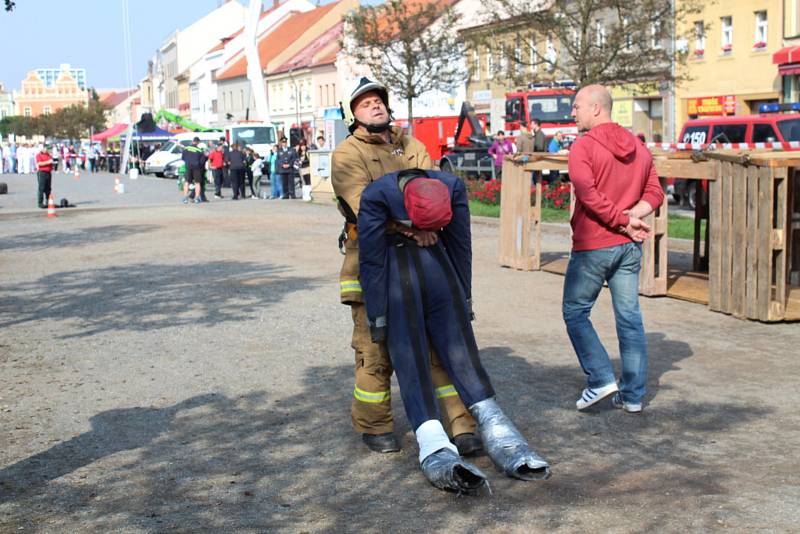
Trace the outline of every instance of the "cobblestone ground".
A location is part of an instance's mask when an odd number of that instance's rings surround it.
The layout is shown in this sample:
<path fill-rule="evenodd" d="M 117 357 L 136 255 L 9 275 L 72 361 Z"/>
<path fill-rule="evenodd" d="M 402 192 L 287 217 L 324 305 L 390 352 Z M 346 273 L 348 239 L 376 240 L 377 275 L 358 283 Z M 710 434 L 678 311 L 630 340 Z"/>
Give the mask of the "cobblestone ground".
<path fill-rule="evenodd" d="M 552 480 L 529 484 L 504 478 L 482 457 L 475 462 L 490 474 L 493 494 L 469 498 L 439 492 L 425 482 L 416 464 L 416 447 L 395 389 L 396 426 L 403 440 L 403 453 L 383 457 L 366 451 L 349 425 L 353 357 L 349 345 L 349 315 L 337 296 L 339 214 L 326 203 L 309 205 L 291 201 L 222 201 L 183 207 L 173 181 L 150 178 L 126 182 L 126 195 L 113 195 L 110 175 L 82 176 L 79 182 L 60 174 L 56 198 L 66 196 L 79 205 L 50 220 L 34 204 L 35 178 L 0 176 L 12 192 L 0 197 L 0 532 L 521 532 L 544 531 L 626 532 L 708 530 L 795 531 L 800 520 L 800 468 L 798 461 L 797 362 L 800 326 L 743 322 L 688 303 L 665 299 L 643 299 L 651 362 L 648 403 L 642 416 L 630 416 L 605 405 L 589 414 L 576 413 L 573 405 L 582 387 L 582 374 L 567 339 L 560 314 L 561 276 L 498 268 L 495 224 L 474 223 L 476 336 L 503 406 L 540 453 L 553 462 Z M 611 353 L 617 352 L 609 295 L 604 291 L 593 318 Z M 564 235 L 546 233 L 546 250 L 564 249 Z"/>

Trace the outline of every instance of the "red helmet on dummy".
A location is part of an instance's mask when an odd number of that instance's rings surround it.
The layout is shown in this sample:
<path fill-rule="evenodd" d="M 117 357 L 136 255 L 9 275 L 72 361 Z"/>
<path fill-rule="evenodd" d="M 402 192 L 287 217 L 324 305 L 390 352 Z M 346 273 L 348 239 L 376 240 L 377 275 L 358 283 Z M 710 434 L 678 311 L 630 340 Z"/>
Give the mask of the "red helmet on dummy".
<path fill-rule="evenodd" d="M 448 187 L 440 180 L 428 178 L 424 171 L 415 174 L 405 173 L 400 178 L 400 186 L 404 196 L 404 204 L 413 226 L 421 230 L 436 231 L 449 224 L 452 218 L 451 196 Z"/>

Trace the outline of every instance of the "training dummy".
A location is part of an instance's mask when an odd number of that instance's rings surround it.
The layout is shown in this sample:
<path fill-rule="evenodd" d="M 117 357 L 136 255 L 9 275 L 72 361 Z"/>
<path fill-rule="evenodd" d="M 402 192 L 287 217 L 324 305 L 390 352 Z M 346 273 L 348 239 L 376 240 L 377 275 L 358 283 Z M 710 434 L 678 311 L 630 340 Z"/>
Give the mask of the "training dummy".
<path fill-rule="evenodd" d="M 369 185 L 362 194 L 358 219 L 360 277 L 373 341 L 385 341 L 399 383 L 404 406 L 420 447 L 419 460 L 424 475 L 435 487 L 462 492 L 474 492 L 486 485 L 486 477 L 478 468 L 462 459 L 448 438 L 440 422 L 430 370 L 428 341 L 439 356 L 458 393 L 476 420 L 485 449 L 495 465 L 509 476 L 525 480 L 544 479 L 550 475 L 549 464 L 534 452 L 513 424 L 503 413 L 494 399 L 495 392 L 481 363 L 471 324 L 471 231 L 466 188 L 461 180 L 446 173 L 413 169 L 385 175 Z M 438 240 L 432 246 L 420 247 L 412 235 L 420 231 L 437 231 Z"/>

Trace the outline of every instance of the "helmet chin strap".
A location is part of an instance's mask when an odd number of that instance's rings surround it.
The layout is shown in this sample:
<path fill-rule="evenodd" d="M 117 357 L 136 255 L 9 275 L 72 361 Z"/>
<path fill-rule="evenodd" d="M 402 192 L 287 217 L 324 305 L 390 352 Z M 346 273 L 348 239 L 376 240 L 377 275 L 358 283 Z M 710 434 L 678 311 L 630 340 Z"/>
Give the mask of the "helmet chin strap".
<path fill-rule="evenodd" d="M 386 122 L 379 124 L 363 124 L 363 125 L 369 133 L 382 133 L 388 130 L 392 121 L 388 120 Z"/>
<path fill-rule="evenodd" d="M 386 122 L 378 124 L 367 124 L 360 121 L 356 120 L 357 123 L 363 126 L 370 133 L 381 133 L 385 132 L 389 129 L 391 124 L 394 119 L 393 114 L 391 108 L 387 111 L 389 116 Z"/>

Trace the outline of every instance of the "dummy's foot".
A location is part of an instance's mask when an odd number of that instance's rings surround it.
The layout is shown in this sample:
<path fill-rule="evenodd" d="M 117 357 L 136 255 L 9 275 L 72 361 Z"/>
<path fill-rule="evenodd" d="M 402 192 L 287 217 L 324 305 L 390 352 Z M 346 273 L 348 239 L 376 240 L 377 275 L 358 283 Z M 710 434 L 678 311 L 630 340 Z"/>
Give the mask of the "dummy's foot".
<path fill-rule="evenodd" d="M 487 453 L 497 467 L 511 477 L 523 480 L 543 480 L 550 477 L 550 468 L 547 462 L 532 450 L 525 439 L 499 407 L 494 399 L 486 399 L 470 407 L 470 411 L 478 423 L 478 429 Z"/>
<path fill-rule="evenodd" d="M 463 433 L 454 437 L 453 441 L 457 448 L 460 455 L 463 456 L 471 456 L 483 450 L 483 445 L 479 437 L 473 433 Z"/>
<path fill-rule="evenodd" d="M 370 434 L 364 433 L 362 436 L 362 440 L 367 447 L 374 452 L 383 453 L 388 453 L 399 452 L 401 449 L 398 441 L 393 433 L 375 434 Z"/>
<path fill-rule="evenodd" d="M 478 468 L 464 460 L 454 452 L 449 449 L 441 449 L 426 457 L 421 466 L 424 475 L 431 484 L 439 489 L 453 491 L 460 493 L 474 493 L 487 485 L 486 477 Z"/>

